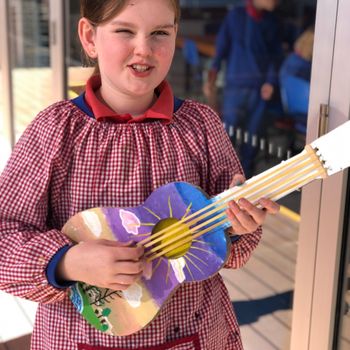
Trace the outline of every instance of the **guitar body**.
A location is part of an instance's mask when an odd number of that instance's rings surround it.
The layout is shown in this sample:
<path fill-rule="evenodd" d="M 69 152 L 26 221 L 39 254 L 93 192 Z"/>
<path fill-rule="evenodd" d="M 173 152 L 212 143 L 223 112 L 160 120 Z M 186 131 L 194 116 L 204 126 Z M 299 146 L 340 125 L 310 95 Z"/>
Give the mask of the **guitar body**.
<path fill-rule="evenodd" d="M 228 256 L 230 240 L 226 234 L 224 225 L 219 227 L 204 234 L 188 243 L 184 248 L 178 248 L 149 262 L 140 280 L 124 291 L 114 291 L 78 282 L 70 289 L 70 298 L 77 309 L 89 323 L 98 329 L 109 334 L 121 336 L 135 333 L 151 322 L 178 287 L 183 283 L 204 280 L 215 274 L 224 264 Z M 185 182 L 174 182 L 163 186 L 153 192 L 143 204 L 137 207 L 127 208 L 94 208 L 81 212 L 70 218 L 62 230 L 69 238 L 76 242 L 98 239 L 106 239 L 124 242 L 131 241 L 138 242 L 213 203 L 204 192 L 198 188 Z M 172 236 L 185 232 L 188 228 L 184 227 Z"/>

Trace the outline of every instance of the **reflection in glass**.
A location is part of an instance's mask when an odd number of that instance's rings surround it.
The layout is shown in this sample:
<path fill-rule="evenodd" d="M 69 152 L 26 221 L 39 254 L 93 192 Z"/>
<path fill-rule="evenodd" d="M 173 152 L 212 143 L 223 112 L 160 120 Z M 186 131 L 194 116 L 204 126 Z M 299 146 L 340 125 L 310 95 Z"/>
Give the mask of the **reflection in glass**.
<path fill-rule="evenodd" d="M 75 0 L 68 0 L 68 5 L 69 11 L 67 12 L 66 25 L 66 35 L 68 40 L 66 47 L 67 76 L 67 80 L 68 84 L 67 89 L 67 94 L 69 98 L 73 98 L 80 94 L 84 89 L 85 83 L 90 76 L 92 75 L 93 71 L 93 67 L 83 67 L 84 63 L 84 60 L 79 40 L 77 34 L 72 35 L 71 33 L 77 33 L 78 21 L 80 17 L 79 8 L 79 2 Z"/>
<path fill-rule="evenodd" d="M 242 162 L 249 152 L 253 158 L 252 170 L 246 173 L 248 177 L 261 172 L 302 150 L 305 144 L 305 139 L 313 45 L 313 28 L 315 15 L 316 1 L 302 2 L 281 2 L 274 12 L 278 22 L 281 44 L 281 52 L 276 52 L 274 94 L 262 112 L 263 123 L 252 133 L 243 119 L 237 124 L 225 122 L 225 127 L 235 148 L 241 157 Z M 245 267 L 238 270 L 221 270 L 240 324 L 245 349 L 289 349 L 294 279 L 298 241 L 300 193 L 294 193 L 280 201 L 283 206 L 282 214 L 268 220 L 264 226 L 264 234 L 261 242 Z M 218 49 L 217 39 L 227 14 L 242 1 L 189 1 L 183 0 L 182 5 L 182 17 L 179 29 L 174 63 L 168 77 L 177 96 L 184 98 L 192 98 L 211 105 L 224 120 L 224 108 L 231 108 L 225 101 L 225 95 L 229 94 L 227 82 L 230 71 L 229 60 L 222 60 L 219 74 L 215 76 L 215 85 L 206 84 L 213 78 L 216 53 Z M 236 31 L 238 35 L 237 47 L 242 50 L 244 45 L 248 45 L 254 53 L 267 38 L 262 35 L 260 45 L 253 36 L 248 40 L 247 27 L 242 25 Z M 240 95 L 242 101 L 250 99 L 249 95 L 242 85 L 236 84 L 234 96 Z M 242 71 L 241 67 L 247 63 L 248 57 L 243 55 L 236 57 L 237 71 Z M 240 76 L 241 80 L 256 80 L 256 76 L 249 75 L 254 69 L 246 71 L 246 76 Z M 254 20 L 251 20 L 249 29 L 254 28 Z M 237 75 L 231 79 L 239 81 Z M 228 49 L 222 44 L 221 49 Z M 244 12 L 245 8 L 238 10 Z M 293 94 L 289 93 L 291 87 Z"/>
<path fill-rule="evenodd" d="M 15 128 L 16 138 L 18 138 L 28 124 L 36 115 L 41 110 L 47 106 L 52 102 L 52 93 L 49 47 L 49 7 L 48 0 L 28 0 L 26 1 L 14 0 L 9 3 L 10 13 L 10 39 L 12 63 L 13 94 L 14 102 Z"/>

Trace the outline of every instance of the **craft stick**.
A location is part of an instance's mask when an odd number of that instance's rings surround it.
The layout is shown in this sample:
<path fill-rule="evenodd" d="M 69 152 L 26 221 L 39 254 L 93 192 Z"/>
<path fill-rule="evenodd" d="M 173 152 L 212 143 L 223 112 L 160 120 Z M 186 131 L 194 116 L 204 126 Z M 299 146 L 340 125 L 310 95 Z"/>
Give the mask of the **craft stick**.
<path fill-rule="evenodd" d="M 313 167 L 314 168 L 309 169 L 307 168 L 304 170 L 300 172 L 293 174 L 287 179 L 287 183 L 285 180 L 281 181 L 281 179 L 277 179 L 274 183 L 268 184 L 267 185 L 265 189 L 264 188 L 265 193 L 269 193 L 271 194 L 277 189 L 282 189 L 284 188 L 282 187 L 287 185 L 293 181 L 298 179 L 299 178 L 309 174 L 318 169 Z M 254 197 L 246 198 L 253 203 L 259 199 L 260 198 L 264 196 L 264 193 L 261 193 L 261 190 L 259 194 L 255 193 L 254 192 Z M 319 163 L 317 167 L 323 169 L 323 168 Z M 303 169 L 298 169 L 301 170 Z"/>
<path fill-rule="evenodd" d="M 316 177 L 311 175 L 311 176 L 302 180 L 301 180 L 289 188 L 285 189 L 287 190 L 277 192 L 271 197 L 272 198 L 270 199 L 275 201 L 292 192 L 297 189 L 302 187 L 313 180 L 318 178 L 319 175 L 323 175 L 323 173 L 324 169 L 321 169 L 317 171 L 317 175 Z"/>
<path fill-rule="evenodd" d="M 272 183 L 272 186 L 268 187 L 267 193 L 273 194 L 273 192 L 277 187 L 280 191 L 275 194 L 287 192 L 287 191 L 299 188 L 301 183 L 305 182 L 305 183 L 309 182 L 313 179 L 317 178 L 324 170 L 322 166 L 319 163 L 317 168 L 307 169 L 294 175 L 289 181 L 293 181 L 299 178 L 309 174 L 309 176 L 303 179 L 299 180 L 300 181 L 289 186 L 284 190 L 283 186 L 281 191 L 280 189 L 280 185 L 276 183 Z M 146 253 L 146 257 L 164 248 L 174 246 L 173 242 L 174 243 L 180 241 L 180 239 L 183 244 L 185 242 L 181 239 L 188 237 L 190 233 L 198 231 L 201 228 L 222 217 L 224 213 L 222 213 L 204 222 L 199 225 L 194 227 L 175 237 L 153 248 Z M 254 204 L 261 197 L 254 194 L 256 198 L 246 198 Z M 315 171 L 316 171 L 316 174 L 310 174 Z M 192 236 L 192 240 L 195 238 L 195 236 Z M 176 233 L 172 230 L 172 234 Z M 189 243 L 191 240 L 188 240 Z M 288 183 L 285 184 L 288 185 Z"/>
<path fill-rule="evenodd" d="M 255 195 L 259 194 L 258 193 L 266 191 L 266 189 L 270 186 L 282 181 L 285 177 L 289 177 L 300 170 L 301 170 L 306 167 L 306 168 L 310 166 L 310 164 L 308 163 L 305 164 L 303 163 L 287 171 L 285 171 L 281 177 L 275 177 L 267 180 L 260 184 L 254 188 L 249 188 L 249 191 L 243 195 L 239 197 L 235 198 L 236 201 L 243 197 L 249 200 L 250 196 Z M 263 195 L 259 195 L 260 199 Z"/>
<path fill-rule="evenodd" d="M 213 225 L 206 229 L 194 235 L 190 238 L 184 236 L 184 239 L 179 242 L 175 241 L 175 243 L 170 245 L 166 244 L 163 248 L 167 247 L 160 252 L 156 254 L 151 256 L 147 261 L 151 261 L 158 257 L 162 256 L 171 251 L 184 245 L 185 244 L 190 242 L 208 232 L 220 226 L 229 220 L 226 218 L 218 223 Z M 315 174 L 305 178 L 292 185 L 284 191 L 288 193 L 290 189 L 294 190 L 306 184 L 314 179 L 318 176 L 323 173 L 324 169 L 315 169 L 312 171 L 317 170 L 315 178 Z M 275 197 L 272 197 L 273 200 L 277 199 L 279 195 L 283 193 L 282 191 L 276 193 Z"/>
<path fill-rule="evenodd" d="M 266 191 L 272 195 L 275 190 L 278 189 L 277 193 L 275 193 L 275 197 L 284 192 L 292 191 L 297 188 L 299 188 L 301 183 L 307 183 L 316 178 L 320 175 L 325 171 L 320 162 L 319 161 L 316 163 L 308 164 L 306 169 L 300 172 L 299 168 L 295 175 L 288 179 L 289 183 L 284 184 L 283 186 L 288 185 L 287 188 L 280 187 L 279 181 L 276 181 L 266 188 Z M 154 248 L 147 253 L 147 255 L 151 254 L 164 248 L 174 246 L 173 243 L 177 242 L 183 238 L 185 238 L 191 233 L 198 230 L 202 227 L 214 221 L 218 218 L 222 217 L 222 213 L 189 230 L 178 236 L 173 238 Z M 262 196 L 256 196 L 256 192 L 255 194 L 254 194 L 256 198 L 246 198 L 254 203 Z M 302 179 L 293 184 L 289 185 L 290 182 L 300 178 Z M 309 175 L 304 178 L 302 178 L 306 175 Z M 309 168 L 311 164 L 311 169 L 307 169 Z M 313 175 L 312 173 L 316 171 Z"/>
<path fill-rule="evenodd" d="M 197 231 L 204 226 L 206 226 L 212 222 L 226 215 L 224 212 L 219 213 L 221 214 L 215 216 L 208 220 L 188 230 L 177 236 L 175 236 L 167 241 L 159 245 L 158 245 L 151 249 L 145 254 L 146 256 L 159 250 L 183 238 L 188 236 L 193 232 Z M 191 242 L 192 240 L 192 234 L 191 236 Z"/>
<path fill-rule="evenodd" d="M 300 161 L 302 162 L 308 160 L 307 158 L 309 155 L 305 150 L 296 156 L 274 167 L 267 172 L 265 172 L 253 178 L 255 183 L 249 185 L 248 187 L 248 182 L 242 187 L 228 190 L 229 194 L 223 197 L 219 200 L 207 206 L 183 219 L 160 231 L 154 234 L 139 242 L 139 243 L 144 245 L 145 247 L 149 247 L 170 236 L 183 229 L 180 225 L 185 223 L 186 221 L 195 216 L 214 206 L 216 207 L 209 212 L 204 214 L 195 220 L 190 221 L 187 225 L 189 226 L 210 215 L 226 207 L 226 201 L 223 205 L 219 206 L 217 204 L 226 200 L 233 200 L 228 198 L 234 194 L 237 195 L 241 192 L 241 198 L 246 196 L 245 192 L 253 191 L 255 185 L 259 187 L 264 186 L 264 183 L 258 183 L 264 181 L 269 177 L 274 176 L 282 171 L 291 167 L 296 163 Z M 301 163 L 298 167 L 302 166 Z M 231 191 L 235 189 L 235 192 Z"/>
<path fill-rule="evenodd" d="M 248 183 L 242 191 L 237 191 L 232 193 L 221 200 L 221 201 L 233 196 L 239 194 L 239 196 L 232 198 L 227 199 L 230 200 L 238 200 L 241 198 L 245 197 L 248 199 L 249 196 L 257 192 L 249 193 L 256 189 L 260 190 L 262 189 L 266 189 L 266 183 L 264 182 L 260 184 L 260 181 L 265 180 L 265 177 L 261 177 L 259 183 L 252 185 L 248 186 Z M 158 237 L 145 244 L 145 247 L 149 247 L 163 240 L 168 237 L 172 236 L 183 229 L 181 226 L 174 230 L 176 223 L 161 231 L 166 233 L 160 236 L 158 231 L 157 235 Z M 212 210 L 187 223 L 187 227 L 194 224 L 210 215 L 215 213 L 223 209 L 224 210 L 227 206 L 227 202 L 224 202 L 224 204 L 217 206 Z M 287 168 L 288 170 L 283 173 L 282 178 L 288 176 L 292 173 L 297 171 L 301 168 L 310 166 L 310 163 L 305 163 L 303 162 L 296 167 L 288 169 L 291 164 L 288 164 Z M 275 183 L 276 182 L 281 180 L 277 178 L 274 178 Z M 166 232 L 167 228 L 169 230 Z M 205 207 L 208 208 L 209 206 Z M 309 160 L 305 159 L 303 160 Z"/>
<path fill-rule="evenodd" d="M 220 226 L 226 222 L 228 218 L 226 218 L 206 229 L 196 234 L 190 238 L 186 238 L 180 242 L 178 242 L 165 249 L 160 252 L 149 257 L 147 260 L 149 262 L 171 251 L 184 245 L 185 244 L 193 241 L 193 239 L 197 238 L 210 231 Z"/>

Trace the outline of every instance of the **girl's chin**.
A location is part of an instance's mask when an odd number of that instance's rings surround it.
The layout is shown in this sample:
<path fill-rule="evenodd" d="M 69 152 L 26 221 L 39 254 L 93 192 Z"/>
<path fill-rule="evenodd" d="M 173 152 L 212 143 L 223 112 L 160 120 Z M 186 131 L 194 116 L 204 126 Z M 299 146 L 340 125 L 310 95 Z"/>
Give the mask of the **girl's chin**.
<path fill-rule="evenodd" d="M 148 87 L 147 91 L 146 89 L 144 90 L 140 89 L 134 90 L 129 90 L 127 91 L 129 95 L 135 98 L 141 98 L 146 97 L 150 95 L 153 95 L 154 91 L 155 88 L 151 90 Z"/>
<path fill-rule="evenodd" d="M 149 83 L 149 84 L 134 86 L 127 88 L 126 91 L 127 91 L 131 94 L 139 97 L 144 96 L 149 94 L 153 94 L 154 91 L 157 86 L 159 86 L 159 84 L 157 84 Z"/>

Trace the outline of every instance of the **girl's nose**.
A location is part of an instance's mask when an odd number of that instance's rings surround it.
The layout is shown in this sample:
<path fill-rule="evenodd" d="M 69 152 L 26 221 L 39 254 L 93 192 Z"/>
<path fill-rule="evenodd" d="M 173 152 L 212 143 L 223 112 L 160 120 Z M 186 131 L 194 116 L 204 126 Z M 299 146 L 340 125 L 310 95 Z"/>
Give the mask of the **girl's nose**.
<path fill-rule="evenodd" d="M 144 37 L 140 37 L 135 40 L 135 46 L 134 53 L 137 55 L 143 56 L 147 56 L 151 55 L 152 51 L 152 47 L 151 43 L 149 39 Z"/>

